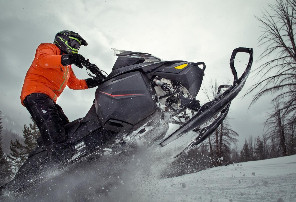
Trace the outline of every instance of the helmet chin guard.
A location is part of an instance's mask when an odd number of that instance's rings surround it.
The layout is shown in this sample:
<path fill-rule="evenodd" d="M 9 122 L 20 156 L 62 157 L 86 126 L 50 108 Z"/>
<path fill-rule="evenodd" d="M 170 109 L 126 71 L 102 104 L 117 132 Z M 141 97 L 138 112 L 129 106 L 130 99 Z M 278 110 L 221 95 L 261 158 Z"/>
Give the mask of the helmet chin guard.
<path fill-rule="evenodd" d="M 55 44 L 59 47 L 62 52 L 69 54 L 77 54 L 79 49 L 81 45 L 87 46 L 88 44 L 78 33 L 71 31 L 67 30 L 63 30 L 63 31 L 57 33 L 55 37 L 54 44 Z"/>

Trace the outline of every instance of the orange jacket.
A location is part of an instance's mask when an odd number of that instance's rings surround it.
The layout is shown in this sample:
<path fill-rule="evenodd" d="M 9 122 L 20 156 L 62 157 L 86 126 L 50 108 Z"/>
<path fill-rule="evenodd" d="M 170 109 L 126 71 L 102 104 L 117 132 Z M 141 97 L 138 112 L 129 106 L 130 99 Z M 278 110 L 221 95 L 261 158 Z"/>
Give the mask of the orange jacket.
<path fill-rule="evenodd" d="M 88 87 L 85 80 L 81 80 L 77 79 L 70 65 L 68 66 L 62 66 L 61 61 L 61 52 L 59 48 L 55 45 L 50 43 L 44 43 L 40 44 L 36 51 L 35 57 L 33 61 L 31 66 L 27 72 L 24 82 L 21 94 L 21 100 L 22 104 L 26 96 L 33 93 L 43 93 L 47 95 L 51 98 L 56 102 L 57 99 L 63 91 L 66 85 L 72 89 L 87 89 Z"/>

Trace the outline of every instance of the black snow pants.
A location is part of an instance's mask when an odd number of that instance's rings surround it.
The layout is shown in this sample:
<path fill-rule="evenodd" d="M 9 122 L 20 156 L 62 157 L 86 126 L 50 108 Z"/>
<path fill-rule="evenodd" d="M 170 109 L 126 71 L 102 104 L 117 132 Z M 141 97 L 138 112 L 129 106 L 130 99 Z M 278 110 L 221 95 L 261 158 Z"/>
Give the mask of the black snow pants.
<path fill-rule="evenodd" d="M 47 146 L 54 144 L 66 142 L 67 138 L 64 127 L 69 121 L 67 117 L 64 113 L 61 107 L 57 104 L 48 96 L 42 93 L 34 93 L 29 95 L 25 98 L 23 102 L 25 106 L 29 112 L 40 130 L 42 142 L 37 143 Z"/>

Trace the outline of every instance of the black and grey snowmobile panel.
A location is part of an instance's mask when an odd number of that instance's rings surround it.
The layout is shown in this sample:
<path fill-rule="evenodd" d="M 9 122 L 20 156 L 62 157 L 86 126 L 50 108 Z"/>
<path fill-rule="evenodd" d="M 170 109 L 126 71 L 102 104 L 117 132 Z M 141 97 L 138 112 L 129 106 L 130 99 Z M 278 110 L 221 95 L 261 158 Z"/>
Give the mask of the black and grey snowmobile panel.
<path fill-rule="evenodd" d="M 69 142 L 74 143 L 81 140 L 82 139 L 86 136 L 102 127 L 102 125 L 97 116 L 95 108 L 95 104 L 92 105 L 92 106 L 86 115 L 86 116 L 80 119 L 78 119 L 66 125 L 65 128 L 67 132 L 68 136 Z"/>
<path fill-rule="evenodd" d="M 110 79 L 122 74 L 134 71 L 140 71 L 144 72 L 149 73 L 155 70 L 167 62 L 151 62 L 129 65 L 121 67 L 116 69 L 112 69 L 112 72 L 108 75 L 107 79 Z"/>
<path fill-rule="evenodd" d="M 163 61 L 160 59 L 148 53 L 135 52 L 129 51 L 120 51 L 120 53 L 115 55 L 119 56 L 118 57 L 112 69 L 112 72 L 108 75 L 108 79 L 112 78 L 121 74 L 133 71 L 142 71 L 146 73 L 149 73 L 155 70 L 161 66 L 165 64 L 166 65 L 170 65 L 181 61 Z"/>
<path fill-rule="evenodd" d="M 143 65 L 137 66 L 135 65 L 137 64 L 146 63 L 143 66 L 147 66 L 147 62 L 148 64 L 161 62 L 161 60 L 160 59 L 153 56 L 151 54 L 138 52 L 126 51 L 120 51 L 120 53 L 115 55 L 119 56 L 118 57 L 112 69 L 112 71 L 111 76 L 115 74 L 121 73 L 125 73 L 128 71 L 134 70 L 135 69 L 139 69 L 143 67 L 141 66 Z M 128 68 L 123 68 L 126 67 Z M 109 77 L 110 79 L 110 74 Z"/>
<path fill-rule="evenodd" d="M 156 105 L 153 99 L 153 90 L 149 83 L 148 79 L 142 73 L 138 72 L 132 72 L 121 75 L 109 80 L 98 87 L 96 91 L 96 101 L 95 99 L 96 112 L 104 128 L 115 131 L 122 131 L 127 130 L 131 128 L 139 122 L 143 120 L 153 113 L 156 109 Z"/>
<path fill-rule="evenodd" d="M 115 55 L 119 57 L 117 58 L 140 58 L 145 60 L 142 62 L 156 62 L 161 61 L 161 59 L 154 56 L 149 53 L 136 52 L 130 51 L 120 50 L 122 51 L 118 50 L 117 51 L 121 52 Z"/>
<path fill-rule="evenodd" d="M 195 97 L 198 93 L 201 86 L 204 74 L 205 66 L 205 64 L 201 62 L 199 63 L 190 63 L 183 61 L 179 62 L 168 65 L 164 65 L 160 68 L 159 68 L 154 72 L 153 73 L 154 76 L 158 76 L 162 78 L 168 79 L 174 82 L 176 82 L 180 84 L 186 88 L 193 97 Z M 202 69 L 198 66 L 201 65 L 204 67 Z"/>
<path fill-rule="evenodd" d="M 113 71 L 114 70 L 127 66 L 133 65 L 137 64 L 142 63 L 146 60 L 144 58 L 132 57 L 118 57 L 113 67 Z"/>

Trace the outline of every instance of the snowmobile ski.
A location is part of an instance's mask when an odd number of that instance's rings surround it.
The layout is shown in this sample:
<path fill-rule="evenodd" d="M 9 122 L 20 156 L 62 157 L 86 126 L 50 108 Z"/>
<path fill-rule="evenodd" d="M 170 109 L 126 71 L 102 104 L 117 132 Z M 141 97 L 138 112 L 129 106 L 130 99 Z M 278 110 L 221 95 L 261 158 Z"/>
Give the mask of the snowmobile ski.
<path fill-rule="evenodd" d="M 234 78 L 233 85 L 228 88 L 225 92 L 219 95 L 216 99 L 205 104 L 199 109 L 196 115 L 189 120 L 186 124 L 182 126 L 169 136 L 160 143 L 161 146 L 164 146 L 170 143 L 186 133 L 195 129 L 199 127 L 219 112 L 224 111 L 221 116 L 220 115 L 216 122 L 209 127 L 205 128 L 195 140 L 194 145 L 196 145 L 200 143 L 208 137 L 220 124 L 227 114 L 231 101 L 236 97 L 243 87 L 250 72 L 252 64 L 253 58 L 253 50 L 249 48 L 241 48 L 234 49 L 230 60 L 230 65 Z M 237 72 L 234 66 L 234 62 L 236 54 L 240 52 L 244 52 L 249 54 L 249 61 L 246 68 L 244 72 L 240 78 L 237 77 Z M 208 130 L 210 132 L 204 132 Z"/>

